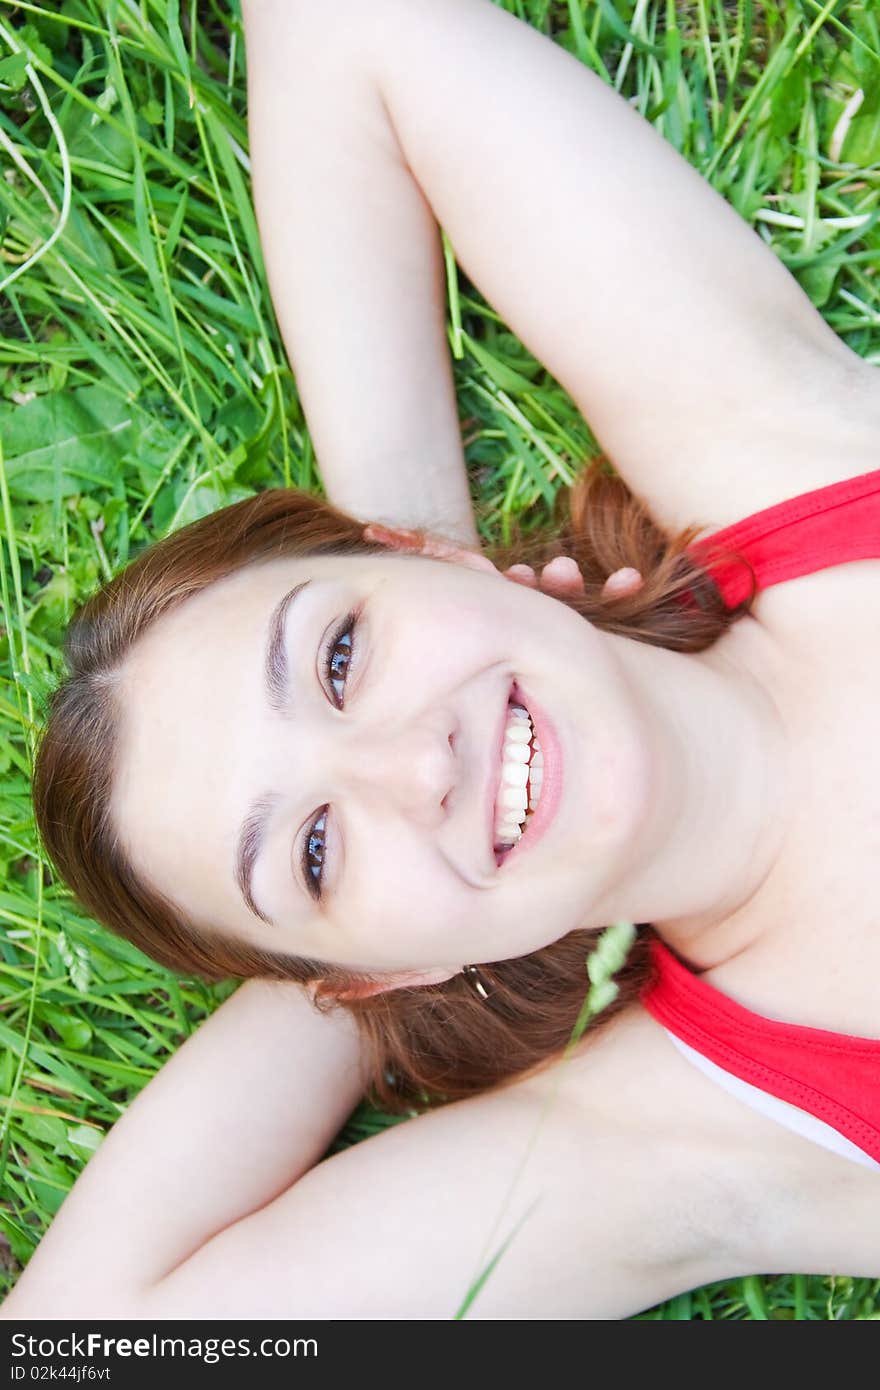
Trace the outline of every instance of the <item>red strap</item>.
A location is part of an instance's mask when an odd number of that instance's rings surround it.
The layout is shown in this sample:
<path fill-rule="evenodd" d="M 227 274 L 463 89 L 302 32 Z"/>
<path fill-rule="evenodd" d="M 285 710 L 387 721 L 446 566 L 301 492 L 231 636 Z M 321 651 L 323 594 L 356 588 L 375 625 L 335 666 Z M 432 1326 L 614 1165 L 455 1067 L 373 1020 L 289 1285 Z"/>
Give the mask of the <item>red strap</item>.
<path fill-rule="evenodd" d="M 808 1112 L 827 1123 L 876 1160 L 880 1162 L 880 1040 L 862 1038 L 771 1020 L 745 1009 L 682 965 L 665 945 L 655 938 L 651 943 L 653 975 L 640 996 L 647 1011 L 671 1033 L 730 1074 Z"/>
<path fill-rule="evenodd" d="M 880 469 L 814 490 L 762 510 L 702 540 L 693 541 L 687 553 L 710 570 L 729 608 L 735 607 L 750 595 L 751 579 L 748 563 L 754 568 L 758 590 L 839 564 L 860 559 L 880 558 Z M 749 563 L 711 558 L 714 550 L 735 549 Z"/>
<path fill-rule="evenodd" d="M 647 1011 L 675 1036 L 732 1075 L 821 1119 L 880 1162 L 880 1042 L 771 1020 L 743 1008 L 682 965 L 667 947 L 655 939 L 651 944 L 653 975 L 641 997 Z M 880 558 L 880 469 L 802 494 L 761 511 L 690 545 L 687 552 L 711 572 L 729 609 L 749 597 L 753 567 L 757 590 L 853 560 Z M 720 552 L 734 550 L 741 559 L 722 558 Z"/>

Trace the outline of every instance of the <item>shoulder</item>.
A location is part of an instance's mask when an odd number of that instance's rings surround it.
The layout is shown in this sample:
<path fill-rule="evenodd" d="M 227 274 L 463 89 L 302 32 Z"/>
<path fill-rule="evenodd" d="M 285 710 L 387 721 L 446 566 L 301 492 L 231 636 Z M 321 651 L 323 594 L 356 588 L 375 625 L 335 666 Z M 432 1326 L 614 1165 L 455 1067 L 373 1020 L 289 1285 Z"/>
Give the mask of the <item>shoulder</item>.
<path fill-rule="evenodd" d="M 660 1025 L 637 1003 L 586 1039 L 573 1056 L 522 1084 L 523 1089 L 556 1101 L 582 1155 L 606 1144 L 629 1181 L 628 1219 L 639 1228 L 638 1243 L 646 1260 L 672 1259 L 723 1266 L 739 1257 L 742 1232 L 759 1225 L 761 1201 L 761 1155 L 746 1112 L 683 1058 Z"/>
<path fill-rule="evenodd" d="M 808 1209 L 766 1229 L 777 1177 L 796 1168 L 771 1163 L 778 1127 L 733 1101 L 680 1058 L 663 1032 L 637 1005 L 612 1020 L 570 1058 L 524 1080 L 395 1126 L 320 1163 L 274 1201 L 223 1231 L 152 1288 L 139 1306 L 143 1316 L 426 1318 L 623 1318 L 680 1292 L 765 1267 L 792 1268 L 796 1241 L 813 1229 Z"/>
<path fill-rule="evenodd" d="M 619 1156 L 623 1151 L 623 1135 L 630 1148 L 641 1147 L 646 1157 L 635 1177 L 644 1187 L 651 1218 L 648 1230 L 638 1232 L 635 1246 L 646 1269 L 652 1261 L 681 1260 L 691 1273 L 689 1289 L 722 1278 L 771 1269 L 797 1269 L 816 1272 L 841 1267 L 874 1279 L 880 1274 L 872 1213 L 876 1208 L 879 1175 L 873 1170 L 833 1153 L 747 1105 L 717 1085 L 682 1056 L 663 1029 L 645 1010 L 636 1004 L 572 1059 L 566 1084 L 569 1114 L 586 1144 L 597 1125 L 617 1134 Z M 603 1118 L 612 1105 L 614 1118 Z"/>
<path fill-rule="evenodd" d="M 465 1310 L 468 1318 L 624 1318 L 689 1288 L 743 1272 L 722 1235 L 726 1227 L 743 1223 L 733 1164 L 698 1115 L 699 1101 L 671 1076 L 675 1049 L 627 1010 L 580 1053 L 534 1077 L 440 1109 L 390 1128 L 321 1162 L 272 1203 L 221 1233 L 154 1288 L 144 1311 L 153 1316 L 261 1316 L 449 1319 Z M 663 1108 L 651 1088 L 672 1080 L 670 1103 Z"/>

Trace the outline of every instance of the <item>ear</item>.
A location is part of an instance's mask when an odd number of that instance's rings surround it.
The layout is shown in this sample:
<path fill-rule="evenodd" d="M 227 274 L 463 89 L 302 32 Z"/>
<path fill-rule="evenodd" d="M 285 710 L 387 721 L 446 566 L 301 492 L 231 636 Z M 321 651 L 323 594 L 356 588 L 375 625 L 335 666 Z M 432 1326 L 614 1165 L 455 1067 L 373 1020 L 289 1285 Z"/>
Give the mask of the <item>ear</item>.
<path fill-rule="evenodd" d="M 368 542 L 383 544 L 390 549 L 418 554 L 427 557 L 448 560 L 470 568 L 501 574 L 494 563 L 486 556 L 476 551 L 461 546 L 454 542 L 424 531 L 388 527 L 375 522 L 364 526 L 363 537 Z"/>
<path fill-rule="evenodd" d="M 342 988 L 325 987 L 324 980 L 311 981 L 308 987 L 314 996 L 333 998 L 340 1002 L 352 1002 L 404 987 L 409 988 L 441 983 L 453 977 L 457 972 L 452 969 L 438 968 L 431 970 L 389 973 L 376 980 L 361 982 Z"/>

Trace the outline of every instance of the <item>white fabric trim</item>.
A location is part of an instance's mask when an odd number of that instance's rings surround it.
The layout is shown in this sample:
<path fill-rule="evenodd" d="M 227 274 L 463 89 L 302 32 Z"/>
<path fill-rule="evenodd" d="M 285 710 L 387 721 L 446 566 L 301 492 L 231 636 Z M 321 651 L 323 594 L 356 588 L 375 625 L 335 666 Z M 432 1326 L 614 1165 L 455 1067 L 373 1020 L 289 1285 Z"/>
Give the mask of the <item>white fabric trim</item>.
<path fill-rule="evenodd" d="M 741 1101 L 795 1133 L 863 1166 L 880 1170 L 880 1164 L 830 1125 L 796 1106 L 780 1099 L 734 1076 L 673 1035 L 667 1028 L 665 1032 L 679 1052 L 708 1077 Z"/>

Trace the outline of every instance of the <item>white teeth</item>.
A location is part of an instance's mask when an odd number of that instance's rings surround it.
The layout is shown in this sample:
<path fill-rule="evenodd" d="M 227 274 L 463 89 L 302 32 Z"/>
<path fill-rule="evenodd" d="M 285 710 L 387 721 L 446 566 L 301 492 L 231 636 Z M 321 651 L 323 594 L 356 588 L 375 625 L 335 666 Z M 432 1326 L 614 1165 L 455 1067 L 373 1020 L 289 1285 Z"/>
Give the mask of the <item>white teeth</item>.
<path fill-rule="evenodd" d="M 495 828 L 495 834 L 496 840 L 506 840 L 517 834 L 521 831 L 526 814 L 526 811 L 521 811 L 516 814 L 516 819 L 509 819 L 505 818 L 496 821 Z"/>
<path fill-rule="evenodd" d="M 527 804 L 527 798 L 525 788 L 505 786 L 500 789 L 497 805 L 501 807 L 525 811 Z"/>
<path fill-rule="evenodd" d="M 513 723 L 512 721 L 508 723 L 505 732 L 505 744 L 521 744 L 526 745 L 531 742 L 532 736 L 530 728 L 528 724 L 520 722 Z"/>
<path fill-rule="evenodd" d="M 507 722 L 504 735 L 500 785 L 495 811 L 494 837 L 497 848 L 510 848 L 518 842 L 538 803 L 542 780 L 543 757 L 540 753 L 537 739 L 533 737 L 533 729 L 528 711 L 520 705 L 513 703 L 508 706 Z"/>
<path fill-rule="evenodd" d="M 505 761 L 502 770 L 502 785 L 525 788 L 529 778 L 529 766 L 524 763 L 509 763 Z"/>
<path fill-rule="evenodd" d="M 533 813 L 529 812 L 525 817 L 524 823 L 506 824 L 500 827 L 496 826 L 495 837 L 496 847 L 509 847 L 518 842 Z"/>
<path fill-rule="evenodd" d="M 506 742 L 503 751 L 504 762 L 509 762 L 526 764 L 529 760 L 530 751 L 528 743 L 516 742 Z"/>

